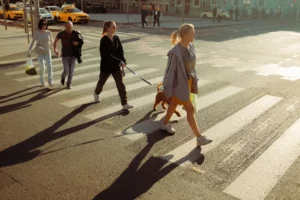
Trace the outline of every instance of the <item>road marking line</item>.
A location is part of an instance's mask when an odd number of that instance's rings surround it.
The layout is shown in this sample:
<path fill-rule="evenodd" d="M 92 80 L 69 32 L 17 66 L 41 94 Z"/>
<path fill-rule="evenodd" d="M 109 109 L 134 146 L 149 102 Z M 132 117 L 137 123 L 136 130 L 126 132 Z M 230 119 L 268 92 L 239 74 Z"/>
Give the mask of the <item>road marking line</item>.
<path fill-rule="evenodd" d="M 136 124 L 129 128 L 115 133 L 117 135 L 122 135 L 126 138 L 130 140 L 136 140 L 142 137 L 155 131 L 160 129 L 160 120 L 165 116 L 165 112 L 161 114 L 157 115 L 155 119 L 151 118 L 140 123 Z M 199 98 L 197 102 L 199 106 L 198 107 L 198 111 L 214 104 L 243 90 L 244 89 L 232 86 L 231 86 L 224 88 L 217 91 L 209 94 L 205 96 Z M 184 111 L 180 108 L 178 108 L 178 112 L 180 112 L 182 116 L 181 118 L 180 118 L 175 115 L 172 116 L 172 120 L 178 120 L 183 118 L 186 116 L 186 112 Z"/>
<path fill-rule="evenodd" d="M 299 57 L 299 55 L 294 55 L 293 58 L 295 58 Z"/>
<path fill-rule="evenodd" d="M 285 62 L 287 62 L 291 60 L 291 58 L 287 58 L 289 59 L 285 59 Z"/>
<path fill-rule="evenodd" d="M 100 42 L 101 38 L 99 37 L 100 38 L 96 37 L 87 35 L 82 36 L 85 38 L 93 39 L 91 40 L 96 40 Z"/>
<path fill-rule="evenodd" d="M 117 105 L 110 107 L 103 110 L 100 110 L 89 114 L 84 116 L 86 118 L 92 120 L 94 120 L 102 118 L 107 118 L 105 117 L 116 115 L 123 112 L 123 111 L 120 105 Z M 158 93 L 156 91 L 155 93 L 135 99 L 130 102 L 131 105 L 134 105 L 134 109 L 152 103 L 154 104 L 156 94 Z M 161 82 L 163 79 L 163 77 L 159 77 L 151 80 L 147 80 L 151 83 L 154 84 Z M 198 86 L 201 86 L 210 83 L 210 81 L 204 80 L 199 80 L 198 82 Z M 135 84 L 141 85 L 141 82 L 137 83 L 126 86 L 127 91 L 130 91 L 130 87 L 135 88 Z"/>
<path fill-rule="evenodd" d="M 91 94 L 87 96 L 85 96 L 75 99 L 63 102 L 59 104 L 66 106 L 67 107 L 72 107 L 80 105 L 87 103 L 93 102 L 93 99 L 92 92 L 91 90 Z M 117 89 L 112 89 L 114 90 L 111 90 L 104 92 L 101 93 L 101 99 L 102 97 L 104 98 L 112 96 L 118 94 L 118 93 Z M 154 72 L 159 71 L 159 69 L 149 68 L 147 69 L 141 70 L 136 72 L 137 74 L 142 75 Z M 125 76 L 126 79 L 126 77 L 129 78 L 134 76 L 132 73 L 132 76 Z M 136 86 L 137 88 L 141 86 L 140 82 L 139 85 Z M 114 79 L 111 79 L 111 83 L 113 80 Z M 98 73 L 97 76 L 99 76 Z M 96 85 L 93 86 L 96 87 Z"/>
<path fill-rule="evenodd" d="M 271 96 L 266 95 L 239 111 L 222 121 L 217 124 L 206 131 L 202 134 L 213 140 L 211 144 L 202 147 L 201 154 L 205 154 L 216 147 L 232 135 L 236 133 L 261 115 L 280 101 L 283 99 L 279 97 Z M 200 156 L 199 151 L 191 153 L 196 146 L 196 142 L 195 138 L 194 138 L 170 152 L 163 156 L 162 158 L 174 163 L 176 163 L 182 166 L 185 166 L 196 160 Z M 183 158 L 186 158 L 186 161 L 182 161 Z"/>
<path fill-rule="evenodd" d="M 222 192 L 224 192 L 242 200 L 263 200 L 269 193 L 288 169 L 300 155 L 300 118 L 290 126 L 269 148 L 257 159 L 236 179 Z"/>
<path fill-rule="evenodd" d="M 72 90 L 64 90 L 60 91 L 57 93 L 52 94 L 47 97 L 54 97 L 63 95 L 79 91 L 84 90 L 95 87 L 98 81 L 92 81 L 94 82 L 90 82 L 83 84 L 77 85 L 72 88 Z M 134 74 L 129 74 L 125 76 L 124 79 L 126 79 L 134 77 Z M 113 79 L 111 76 L 107 81 L 106 83 L 110 83 L 115 81 Z M 128 65 L 133 69 L 139 67 L 139 65 Z M 31 85 L 27 87 L 32 87 L 37 85 Z"/>

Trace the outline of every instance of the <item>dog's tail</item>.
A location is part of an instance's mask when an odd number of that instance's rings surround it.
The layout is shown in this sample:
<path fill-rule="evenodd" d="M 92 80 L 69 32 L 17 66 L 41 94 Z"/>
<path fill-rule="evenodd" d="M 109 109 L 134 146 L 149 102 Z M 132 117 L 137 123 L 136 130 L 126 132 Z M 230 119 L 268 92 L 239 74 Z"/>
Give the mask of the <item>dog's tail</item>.
<path fill-rule="evenodd" d="M 160 82 L 159 84 L 158 82 L 157 88 L 157 92 L 161 91 L 160 90 L 160 86 L 164 85 Z"/>

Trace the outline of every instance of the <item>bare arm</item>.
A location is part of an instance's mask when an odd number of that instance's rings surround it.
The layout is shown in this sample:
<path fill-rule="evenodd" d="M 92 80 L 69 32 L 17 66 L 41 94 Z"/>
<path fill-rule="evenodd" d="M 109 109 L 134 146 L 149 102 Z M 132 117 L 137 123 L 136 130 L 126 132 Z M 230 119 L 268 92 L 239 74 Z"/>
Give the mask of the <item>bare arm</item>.
<path fill-rule="evenodd" d="M 60 40 L 57 38 L 55 38 L 53 46 L 55 54 L 58 56 L 59 56 L 59 52 L 56 50 L 57 44 L 57 42 Z"/>

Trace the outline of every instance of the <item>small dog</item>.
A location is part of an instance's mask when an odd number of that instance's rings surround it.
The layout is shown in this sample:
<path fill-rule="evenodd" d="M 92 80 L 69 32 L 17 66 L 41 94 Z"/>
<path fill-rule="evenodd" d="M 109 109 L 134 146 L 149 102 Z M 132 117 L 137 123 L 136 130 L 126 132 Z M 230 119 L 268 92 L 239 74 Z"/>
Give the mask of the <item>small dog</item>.
<path fill-rule="evenodd" d="M 168 106 L 170 102 L 172 97 L 169 99 L 167 99 L 165 95 L 161 89 L 160 90 L 160 86 L 163 84 L 161 83 L 159 83 L 157 87 L 157 93 L 155 101 L 153 108 L 153 110 L 157 111 L 157 106 L 161 103 L 163 109 L 167 109 L 166 108 L 165 104 L 168 104 Z M 181 114 L 176 110 L 175 109 L 175 114 L 179 117 L 181 117 Z"/>

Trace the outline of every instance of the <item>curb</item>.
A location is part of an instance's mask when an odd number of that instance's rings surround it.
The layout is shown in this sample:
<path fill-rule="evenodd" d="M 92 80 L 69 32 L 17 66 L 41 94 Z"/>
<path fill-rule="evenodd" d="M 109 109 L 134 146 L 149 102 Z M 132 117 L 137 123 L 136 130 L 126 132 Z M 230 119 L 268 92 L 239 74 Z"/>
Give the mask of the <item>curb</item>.
<path fill-rule="evenodd" d="M 12 26 L 17 27 L 24 28 L 24 24 L 17 23 L 13 23 L 9 22 L 8 21 L 7 26 Z M 51 26 L 48 26 L 48 30 L 52 31 L 53 32 L 61 31 L 62 29 L 51 28 Z M 3 25 L 4 25 L 4 21 L 0 21 L 0 24 Z"/>
<path fill-rule="evenodd" d="M 251 22 L 248 23 L 234 24 L 215 25 L 211 26 L 212 25 L 198 26 L 199 27 L 195 26 L 195 29 L 207 28 L 211 28 L 226 27 L 239 26 L 244 25 L 248 25 L 253 23 Z M 175 28 L 171 27 L 173 28 L 163 27 L 160 29 L 165 30 L 178 30 L 179 26 L 178 28 Z"/>

